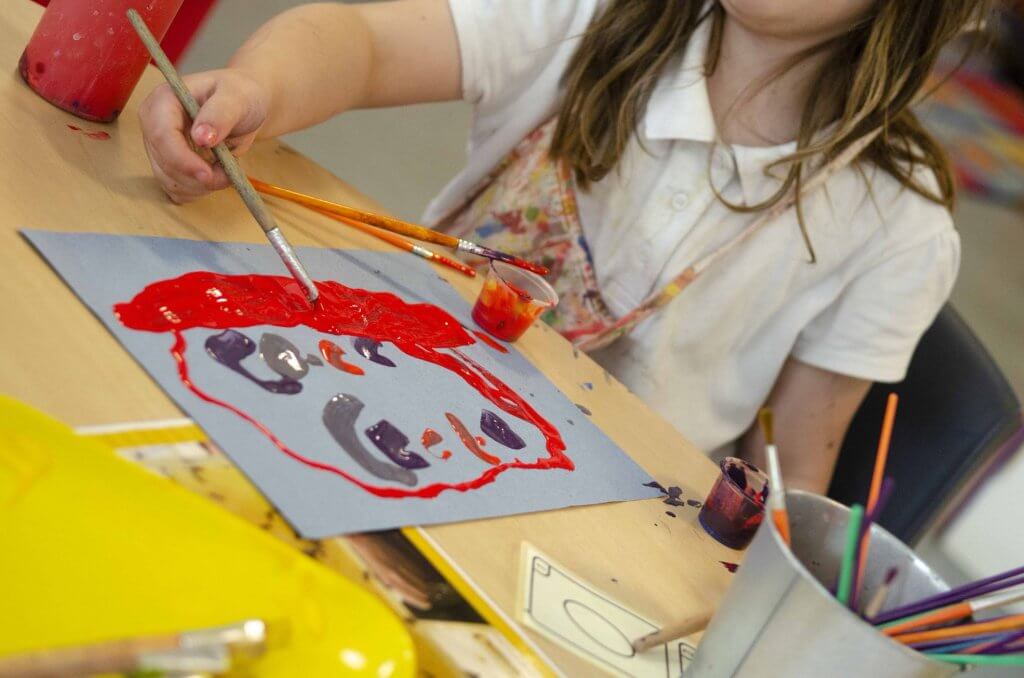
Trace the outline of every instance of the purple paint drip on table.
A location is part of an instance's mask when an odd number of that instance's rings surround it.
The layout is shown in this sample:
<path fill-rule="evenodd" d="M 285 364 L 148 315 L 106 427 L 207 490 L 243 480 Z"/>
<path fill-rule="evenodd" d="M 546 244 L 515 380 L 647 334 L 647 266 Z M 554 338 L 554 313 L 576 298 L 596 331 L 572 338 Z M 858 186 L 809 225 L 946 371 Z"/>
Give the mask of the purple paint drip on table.
<path fill-rule="evenodd" d="M 271 393 L 293 395 L 302 391 L 302 384 L 297 380 L 283 376 L 277 381 L 260 379 L 241 364 L 243 360 L 256 353 L 256 343 L 246 335 L 235 330 L 229 329 L 218 334 L 209 336 L 205 342 L 205 348 L 208 354 L 212 359 L 244 377 Z"/>
<path fill-rule="evenodd" d="M 409 443 L 408 437 L 390 422 L 383 419 L 365 430 L 370 440 L 394 463 L 406 469 L 418 469 L 425 468 L 430 465 L 428 461 L 416 453 L 405 449 Z"/>
<path fill-rule="evenodd" d="M 480 421 L 481 428 L 486 435 L 497 442 L 513 450 L 519 450 L 525 448 L 526 444 L 521 437 L 512 430 L 508 423 L 492 411 L 484 409 L 481 414 Z"/>

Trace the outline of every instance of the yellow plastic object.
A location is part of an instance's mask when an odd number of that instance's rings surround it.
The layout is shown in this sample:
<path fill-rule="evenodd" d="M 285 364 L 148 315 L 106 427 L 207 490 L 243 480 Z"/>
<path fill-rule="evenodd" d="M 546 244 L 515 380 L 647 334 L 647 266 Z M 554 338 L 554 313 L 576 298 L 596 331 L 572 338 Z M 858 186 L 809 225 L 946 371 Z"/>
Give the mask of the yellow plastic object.
<path fill-rule="evenodd" d="M 270 623 L 272 644 L 265 656 L 245 669 L 246 676 L 410 676 L 416 671 L 412 640 L 397 616 L 368 593 L 250 525 L 168 481 L 117 458 L 110 448 L 80 437 L 60 423 L 12 399 L 0 397 L 0 655 L 47 648 L 215 626 L 256 617 Z"/>

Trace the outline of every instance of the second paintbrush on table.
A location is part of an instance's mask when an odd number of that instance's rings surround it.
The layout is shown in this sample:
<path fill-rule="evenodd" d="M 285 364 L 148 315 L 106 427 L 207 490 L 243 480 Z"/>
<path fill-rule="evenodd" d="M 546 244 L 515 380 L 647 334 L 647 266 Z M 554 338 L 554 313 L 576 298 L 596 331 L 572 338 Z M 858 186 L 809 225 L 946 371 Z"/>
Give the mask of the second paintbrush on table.
<path fill-rule="evenodd" d="M 249 180 L 259 192 L 284 199 L 325 212 L 356 220 L 372 226 L 419 240 L 436 244 L 458 251 L 472 254 L 493 260 L 498 260 L 540 275 L 545 275 L 550 271 L 546 268 L 506 253 L 491 249 L 463 239 L 391 217 L 361 210 L 345 205 L 329 201 L 261 181 L 250 176 Z"/>

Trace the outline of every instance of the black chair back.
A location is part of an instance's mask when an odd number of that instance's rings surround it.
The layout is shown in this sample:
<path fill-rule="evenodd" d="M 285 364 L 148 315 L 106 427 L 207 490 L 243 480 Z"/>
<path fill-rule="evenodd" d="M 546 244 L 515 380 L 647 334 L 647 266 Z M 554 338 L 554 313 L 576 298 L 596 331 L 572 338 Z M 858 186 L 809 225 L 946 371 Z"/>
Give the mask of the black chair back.
<path fill-rule="evenodd" d="M 995 466 L 1004 444 L 1020 431 L 1022 424 L 1020 401 L 984 347 L 951 306 L 945 306 L 920 342 L 903 383 L 874 385 L 855 416 L 845 437 L 827 496 L 846 504 L 866 502 L 887 395 L 894 390 L 900 397 L 886 470 L 894 478 L 894 490 L 879 523 L 908 544 L 917 540 L 939 515 L 948 500 L 966 495 L 972 485 Z"/>

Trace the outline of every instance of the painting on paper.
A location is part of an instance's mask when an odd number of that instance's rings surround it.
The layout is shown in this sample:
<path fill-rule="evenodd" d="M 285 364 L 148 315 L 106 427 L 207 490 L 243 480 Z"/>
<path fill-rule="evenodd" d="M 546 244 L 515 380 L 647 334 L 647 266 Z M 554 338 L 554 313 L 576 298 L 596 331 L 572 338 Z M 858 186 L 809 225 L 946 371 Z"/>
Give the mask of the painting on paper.
<path fill-rule="evenodd" d="M 310 307 L 297 284 L 282 271 L 279 259 L 268 246 L 141 237 L 25 231 L 24 235 L 174 401 L 210 435 L 303 536 L 313 538 L 353 532 L 474 519 L 651 496 L 656 493 L 643 485 L 650 477 L 600 431 L 581 410 L 512 347 L 482 336 L 471 320 L 467 302 L 423 262 L 406 254 L 305 248 L 299 254 L 320 288 L 321 299 Z"/>

